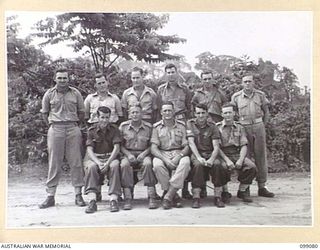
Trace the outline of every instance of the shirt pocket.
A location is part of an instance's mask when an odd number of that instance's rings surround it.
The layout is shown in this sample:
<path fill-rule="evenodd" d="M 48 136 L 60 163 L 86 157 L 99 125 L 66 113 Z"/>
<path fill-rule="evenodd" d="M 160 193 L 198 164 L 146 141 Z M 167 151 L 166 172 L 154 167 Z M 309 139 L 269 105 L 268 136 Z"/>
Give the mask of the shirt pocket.
<path fill-rule="evenodd" d="M 139 144 L 141 148 L 145 149 L 149 146 L 150 138 L 145 136 L 138 136 L 138 138 Z"/>
<path fill-rule="evenodd" d="M 174 140 L 176 143 L 180 145 L 181 143 L 182 145 L 183 136 L 183 132 L 180 130 L 175 130 L 174 133 Z"/>
<path fill-rule="evenodd" d="M 246 116 L 250 115 L 250 110 L 249 103 L 247 102 L 240 102 L 238 105 L 238 109 L 240 117 L 241 116 Z"/>
<path fill-rule="evenodd" d="M 58 98 L 52 98 L 54 99 L 50 100 L 50 110 L 53 112 L 58 112 L 61 108 L 62 104 L 62 100 Z"/>

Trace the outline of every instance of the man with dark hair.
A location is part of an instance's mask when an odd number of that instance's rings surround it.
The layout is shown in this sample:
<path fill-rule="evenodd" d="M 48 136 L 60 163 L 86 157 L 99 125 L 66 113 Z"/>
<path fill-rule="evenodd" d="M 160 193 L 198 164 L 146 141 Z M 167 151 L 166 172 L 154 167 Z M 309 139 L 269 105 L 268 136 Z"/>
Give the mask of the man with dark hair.
<path fill-rule="evenodd" d="M 105 175 L 107 175 L 109 180 L 109 190 L 108 194 L 110 195 L 110 211 L 115 212 L 119 211 L 118 198 L 121 194 L 121 188 L 119 162 L 117 158 L 120 151 L 121 136 L 117 127 L 109 121 L 111 114 L 110 108 L 101 105 L 97 110 L 98 123 L 95 123 L 88 131 L 88 135 L 86 145 L 87 145 L 87 149 L 83 164 L 85 169 L 85 192 L 88 196 L 90 201 L 89 205 L 85 211 L 87 213 L 93 213 L 97 211 L 97 207 L 96 203 L 97 199 L 97 195 L 100 191 L 101 180 L 103 180 Z"/>
<path fill-rule="evenodd" d="M 174 116 L 175 112 L 173 103 L 168 101 L 162 102 L 161 110 L 162 120 L 154 124 L 151 139 L 151 152 L 154 156 L 153 163 L 153 170 L 165 194 L 162 205 L 164 209 L 170 209 L 172 206 L 172 201 L 174 206 L 181 207 L 180 198 L 177 193 L 178 190 L 183 187 L 183 183 L 187 176 L 190 170 L 190 160 L 188 156 L 189 149 L 184 122 L 175 119 Z"/>
<path fill-rule="evenodd" d="M 123 114 L 121 104 L 119 97 L 115 94 L 110 93 L 109 88 L 109 81 L 105 75 L 101 73 L 97 73 L 95 76 L 95 86 L 96 92 L 88 95 L 85 99 L 84 103 L 85 109 L 85 118 L 89 124 L 93 124 L 98 122 L 97 109 L 101 106 L 105 106 L 109 107 L 111 111 L 110 122 L 113 123 L 120 123 L 123 118 Z"/>
<path fill-rule="evenodd" d="M 194 106 L 199 103 L 205 104 L 206 105 L 208 109 L 209 117 L 214 123 L 219 122 L 222 120 L 221 113 L 221 108 L 224 103 L 227 102 L 225 95 L 220 88 L 218 88 L 217 84 L 216 79 L 214 79 L 213 73 L 210 71 L 204 71 L 200 74 L 201 78 L 202 88 L 197 90 L 196 90 L 191 102 L 192 102 L 193 106 Z"/>
<path fill-rule="evenodd" d="M 187 86 L 183 83 L 179 83 L 179 76 L 177 68 L 174 64 L 170 63 L 165 66 L 165 73 L 167 82 L 159 86 L 157 91 L 159 103 L 159 108 L 163 102 L 168 101 L 172 102 L 174 106 L 175 114 L 175 119 L 182 120 L 180 121 L 186 122 L 187 119 L 191 117 L 191 101 L 192 95 L 190 91 Z M 183 198 L 193 198 L 188 191 L 188 182 L 186 181 L 183 188 L 182 193 Z"/>
<path fill-rule="evenodd" d="M 206 104 L 197 104 L 194 109 L 195 118 L 187 121 L 187 135 L 190 148 L 192 152 L 191 159 L 192 163 L 191 176 L 193 199 L 192 208 L 200 208 L 200 190 L 205 186 L 208 174 L 211 176 L 214 187 L 214 191 L 215 195 L 214 200 L 214 204 L 218 207 L 224 207 L 224 202 L 229 198 L 229 194 L 222 193 L 222 186 L 227 184 L 230 179 L 230 174 L 228 170 L 219 165 L 213 165 L 219 153 L 219 146 L 220 136 L 219 131 L 214 123 L 208 120 L 208 112 Z"/>
<path fill-rule="evenodd" d="M 45 92 L 42 101 L 42 107 L 41 112 L 45 121 L 49 126 L 47 139 L 48 141 L 49 166 L 47 182 L 46 181 L 48 197 L 43 203 L 39 205 L 39 208 L 44 209 L 55 205 L 55 195 L 62 170 L 63 160 L 66 159 L 71 169 L 71 174 L 72 184 L 75 189 L 75 204 L 79 206 L 85 206 L 85 203 L 82 197 L 81 190 L 84 184 L 83 179 L 84 173 L 83 173 L 81 149 L 82 141 L 82 137 L 80 129 L 78 125 L 84 119 L 84 108 L 83 99 L 79 91 L 75 88 L 69 86 L 69 77 L 67 69 L 59 69 L 55 72 L 54 79 L 56 85 Z"/>
<path fill-rule="evenodd" d="M 136 106 L 138 103 L 142 108 L 142 119 L 152 124 L 155 122 L 158 108 L 157 103 L 157 96 L 154 90 L 144 85 L 143 78 L 143 70 L 137 66 L 132 69 L 131 76 L 132 86 L 124 91 L 122 97 L 121 102 L 124 113 L 128 118 L 128 112 L 131 106 Z"/>
<path fill-rule="evenodd" d="M 142 110 L 141 106 L 138 105 L 129 107 L 129 120 L 122 123 L 119 128 L 122 138 L 121 151 L 123 154 L 120 165 L 121 169 L 121 182 L 123 189 L 125 201 L 124 208 L 125 210 L 129 210 L 133 207 L 131 203 L 132 197 L 131 190 L 133 190 L 134 185 L 138 182 L 137 177 L 137 170 L 141 172 L 144 183 L 147 187 L 149 202 L 149 208 L 153 209 L 157 208 L 155 184 L 157 184 L 157 180 L 152 169 L 152 162 L 150 154 L 150 142 L 152 130 L 152 125 L 149 123 L 142 120 Z"/>
<path fill-rule="evenodd" d="M 243 89 L 232 96 L 231 101 L 238 109 L 240 124 L 245 128 L 249 142 L 248 147 L 248 154 L 250 157 L 255 159 L 255 163 L 258 171 L 256 179 L 258 183 L 258 195 L 260 196 L 272 198 L 275 194 L 268 190 L 266 186 L 268 170 L 267 161 L 266 136 L 265 125 L 268 123 L 269 117 L 268 101 L 264 92 L 261 91 L 254 88 L 254 80 L 253 75 L 244 75 L 242 81 Z"/>
<path fill-rule="evenodd" d="M 249 187 L 256 175 L 256 166 L 250 159 L 246 157 L 248 140 L 247 139 L 245 129 L 239 124 L 234 121 L 235 112 L 233 104 L 229 103 L 222 106 L 222 115 L 224 120 L 216 124 L 220 132 L 221 140 L 220 144 L 219 157 L 214 163 L 214 166 L 221 166 L 230 170 L 236 169 L 238 173 L 238 179 L 240 183 L 238 192 L 237 197 L 241 199 L 245 202 L 253 202 L 250 198 L 250 194 L 246 191 Z"/>

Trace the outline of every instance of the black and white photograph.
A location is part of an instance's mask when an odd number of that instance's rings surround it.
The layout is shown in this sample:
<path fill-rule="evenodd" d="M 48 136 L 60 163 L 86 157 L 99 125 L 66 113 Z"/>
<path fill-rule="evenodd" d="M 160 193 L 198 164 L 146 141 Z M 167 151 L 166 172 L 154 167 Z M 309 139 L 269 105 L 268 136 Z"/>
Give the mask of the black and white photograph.
<path fill-rule="evenodd" d="M 314 180 L 311 153 L 311 105 L 313 70 L 313 11 L 140 12 L 20 11 L 7 10 L 5 14 L 6 75 L 7 83 L 7 177 L 5 215 L 7 229 L 137 227 L 167 227 L 171 226 L 192 227 L 312 227 L 314 223 L 314 208 L 312 186 Z"/>

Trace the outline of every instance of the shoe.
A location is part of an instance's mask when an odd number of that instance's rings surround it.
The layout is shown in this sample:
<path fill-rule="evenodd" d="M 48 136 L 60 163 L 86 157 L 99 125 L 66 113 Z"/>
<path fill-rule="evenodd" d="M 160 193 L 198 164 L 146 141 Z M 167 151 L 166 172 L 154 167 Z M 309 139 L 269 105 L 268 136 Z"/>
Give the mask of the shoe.
<path fill-rule="evenodd" d="M 124 206 L 123 205 L 123 210 L 131 210 L 132 208 L 132 199 L 125 199 Z"/>
<path fill-rule="evenodd" d="M 113 212 L 118 212 L 119 210 L 118 202 L 116 200 L 112 200 L 111 202 L 110 200 L 110 211 Z"/>
<path fill-rule="evenodd" d="M 192 208 L 196 208 L 194 209 L 199 208 L 200 208 L 200 199 L 198 198 L 193 198 L 192 204 Z"/>
<path fill-rule="evenodd" d="M 231 197 L 232 197 L 231 193 L 227 192 L 222 192 L 221 197 L 222 202 L 226 203 L 224 204 L 229 204 L 230 202 Z"/>
<path fill-rule="evenodd" d="M 214 197 L 214 203 L 216 207 L 221 208 L 225 207 L 225 205 L 222 200 L 221 197 Z"/>
<path fill-rule="evenodd" d="M 183 190 L 182 193 L 182 198 L 187 199 L 192 199 L 193 198 L 189 191 L 187 190 Z"/>
<path fill-rule="evenodd" d="M 97 211 L 97 207 L 96 202 L 95 200 L 91 200 L 89 203 L 88 207 L 86 208 L 85 213 L 93 213 Z"/>
<path fill-rule="evenodd" d="M 118 202 L 123 202 L 125 200 L 120 196 L 118 196 Z"/>
<path fill-rule="evenodd" d="M 248 197 L 249 195 L 250 197 L 250 186 L 248 186 L 245 191 Z"/>
<path fill-rule="evenodd" d="M 252 199 L 251 200 L 249 196 L 248 196 L 246 191 L 242 191 L 238 190 L 237 195 L 237 197 L 241 199 L 245 202 L 253 202 Z"/>
<path fill-rule="evenodd" d="M 75 203 L 76 205 L 81 207 L 86 206 L 86 203 L 85 203 L 81 194 L 77 194 L 75 198 Z"/>
<path fill-rule="evenodd" d="M 206 198 L 207 196 L 207 192 L 206 187 L 202 187 L 204 188 L 201 188 L 200 194 L 200 198 Z"/>
<path fill-rule="evenodd" d="M 170 201 L 167 199 L 163 199 L 162 205 L 163 209 L 168 210 L 166 209 L 171 209 L 172 208 L 171 201 Z"/>
<path fill-rule="evenodd" d="M 272 198 L 276 195 L 275 194 L 267 190 L 267 188 L 259 188 L 258 192 L 258 196 L 260 196 L 265 197 Z"/>
<path fill-rule="evenodd" d="M 172 206 L 177 208 L 181 208 L 183 207 L 181 198 L 180 197 L 177 193 L 176 193 L 173 199 Z"/>
<path fill-rule="evenodd" d="M 149 198 L 149 209 L 154 209 L 158 208 L 157 202 L 156 198 Z"/>
<path fill-rule="evenodd" d="M 44 209 L 50 207 L 55 206 L 55 200 L 54 196 L 48 196 L 45 201 L 41 204 L 39 206 L 40 209 Z"/>
<path fill-rule="evenodd" d="M 102 196 L 101 192 L 97 192 L 96 195 L 96 200 L 97 202 L 101 202 L 102 200 Z"/>

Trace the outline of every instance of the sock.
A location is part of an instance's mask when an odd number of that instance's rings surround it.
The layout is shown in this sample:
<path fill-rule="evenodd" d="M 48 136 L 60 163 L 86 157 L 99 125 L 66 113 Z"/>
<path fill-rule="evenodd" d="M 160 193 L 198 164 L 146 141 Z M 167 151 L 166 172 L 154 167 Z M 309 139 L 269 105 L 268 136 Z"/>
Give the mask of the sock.
<path fill-rule="evenodd" d="M 221 187 L 214 187 L 214 196 L 217 197 L 221 197 L 221 195 L 223 188 Z"/>
<path fill-rule="evenodd" d="M 243 192 L 246 191 L 247 187 L 249 187 L 249 184 L 242 184 L 242 182 L 239 186 L 239 191 Z"/>

